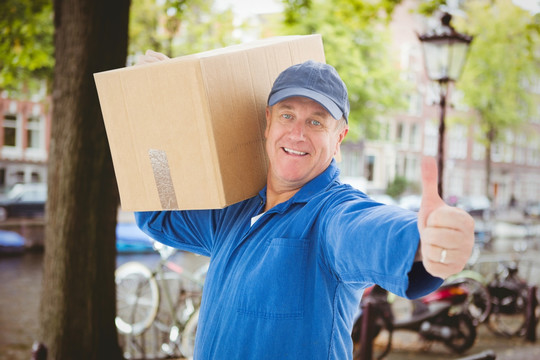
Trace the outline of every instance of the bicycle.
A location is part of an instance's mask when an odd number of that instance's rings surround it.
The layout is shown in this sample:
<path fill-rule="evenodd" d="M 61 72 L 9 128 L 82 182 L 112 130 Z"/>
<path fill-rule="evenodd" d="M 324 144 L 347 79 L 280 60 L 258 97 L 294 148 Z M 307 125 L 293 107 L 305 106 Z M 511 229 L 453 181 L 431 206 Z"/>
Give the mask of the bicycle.
<path fill-rule="evenodd" d="M 139 262 L 129 262 L 118 267 L 115 273 L 117 292 L 117 315 L 115 320 L 118 331 L 124 338 L 123 348 L 125 358 L 145 357 L 182 356 L 189 359 L 193 354 L 194 341 L 203 286 L 208 266 L 207 262 L 192 273 L 170 260 L 171 256 L 176 253 L 175 249 L 154 241 L 154 248 L 160 255 L 160 260 L 154 270 L 150 270 L 147 266 Z"/>
<path fill-rule="evenodd" d="M 460 309 L 459 311 L 468 313 L 472 319 L 475 326 L 486 323 L 492 311 L 492 300 L 491 295 L 486 285 L 483 276 L 476 272 L 471 270 L 463 270 L 463 271 L 446 279 L 442 287 L 447 286 L 451 287 L 456 285 L 463 289 L 467 295 L 466 299 L 462 302 L 455 305 Z"/>

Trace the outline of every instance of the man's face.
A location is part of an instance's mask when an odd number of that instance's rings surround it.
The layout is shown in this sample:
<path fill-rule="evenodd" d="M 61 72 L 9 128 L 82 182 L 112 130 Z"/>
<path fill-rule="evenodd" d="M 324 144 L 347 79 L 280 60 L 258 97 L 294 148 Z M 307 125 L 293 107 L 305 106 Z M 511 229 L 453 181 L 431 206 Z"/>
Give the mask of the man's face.
<path fill-rule="evenodd" d="M 302 97 L 293 97 L 284 100 L 266 109 L 267 126 L 265 133 L 267 154 L 269 158 L 269 165 L 268 185 L 277 190 L 289 190 L 298 189 L 305 184 L 323 172 L 329 165 L 333 157 L 337 152 L 340 144 L 348 130 L 348 126 L 337 126 L 340 122 L 332 117 L 320 104 L 310 99 Z"/>

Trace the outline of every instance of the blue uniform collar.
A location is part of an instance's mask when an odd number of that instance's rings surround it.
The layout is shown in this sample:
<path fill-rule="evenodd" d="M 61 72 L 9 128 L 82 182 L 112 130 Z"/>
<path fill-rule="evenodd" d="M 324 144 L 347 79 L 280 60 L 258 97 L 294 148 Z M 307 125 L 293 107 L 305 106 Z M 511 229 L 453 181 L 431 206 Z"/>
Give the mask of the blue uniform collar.
<path fill-rule="evenodd" d="M 338 179 L 340 171 L 334 158 L 325 171 L 304 185 L 292 198 L 285 202 L 277 205 L 272 209 L 281 213 L 286 210 L 291 205 L 295 203 L 306 203 L 314 196 L 324 191 L 330 184 Z M 262 203 L 266 203 L 266 197 L 267 185 L 258 193 Z"/>

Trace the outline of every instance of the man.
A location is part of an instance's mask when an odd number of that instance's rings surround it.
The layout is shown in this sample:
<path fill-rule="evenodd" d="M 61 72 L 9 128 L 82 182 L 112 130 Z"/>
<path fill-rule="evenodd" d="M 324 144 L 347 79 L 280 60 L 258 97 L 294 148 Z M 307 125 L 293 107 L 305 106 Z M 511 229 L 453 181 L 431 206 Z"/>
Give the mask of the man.
<path fill-rule="evenodd" d="M 364 288 L 376 283 L 396 294 L 413 298 L 429 293 L 438 287 L 444 278 L 461 270 L 469 257 L 474 240 L 473 219 L 462 210 L 447 206 L 437 194 L 436 167 L 434 159 L 426 159 L 422 165 L 423 199 L 419 214 L 375 202 L 359 191 L 339 182 L 339 171 L 333 159 L 348 131 L 349 104 L 346 86 L 332 66 L 309 61 L 288 68 L 277 78 L 270 93 L 266 110 L 267 127 L 265 133 L 269 168 L 266 187 L 255 197 L 219 210 L 144 212 L 135 214 L 138 224 L 150 236 L 168 245 L 210 257 L 210 265 L 204 289 L 196 342 L 195 359 L 352 359 L 351 327 Z M 151 52 L 140 62 L 150 62 L 164 56 Z"/>

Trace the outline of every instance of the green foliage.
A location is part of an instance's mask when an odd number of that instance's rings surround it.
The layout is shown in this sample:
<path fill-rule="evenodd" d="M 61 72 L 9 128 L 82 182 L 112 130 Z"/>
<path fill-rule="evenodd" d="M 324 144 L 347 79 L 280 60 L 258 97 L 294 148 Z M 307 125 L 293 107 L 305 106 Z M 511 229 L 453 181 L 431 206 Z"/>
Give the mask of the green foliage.
<path fill-rule="evenodd" d="M 456 84 L 464 92 L 464 101 L 475 110 L 479 116 L 475 120 L 481 129 L 482 141 L 485 145 L 502 140 L 506 130 L 519 128 L 533 115 L 538 98 L 531 93 L 530 84 L 540 78 L 539 53 L 540 25 L 531 14 L 513 4 L 511 0 L 471 0 L 466 2 L 467 19 L 454 19 L 455 28 L 474 36 L 465 68 L 461 78 Z"/>
<path fill-rule="evenodd" d="M 172 57 L 226 46 L 238 41 L 232 37 L 234 28 L 232 11 L 228 10 L 218 12 L 213 9 L 213 1 L 197 0 L 166 0 L 161 2 L 153 0 L 133 0 L 130 12 L 130 35 L 129 54 L 133 56 L 144 52 L 148 49 L 163 52 Z M 46 82 L 49 91 L 52 84 L 54 61 L 54 35 L 53 8 L 51 0 L 0 0 L 0 90 L 8 90 L 11 97 L 20 97 L 27 93 L 34 93 Z"/>
<path fill-rule="evenodd" d="M 159 26 L 158 18 L 157 14 L 162 11 L 155 0 L 133 0 L 130 11 L 129 38 L 129 48 L 128 52 L 131 54 L 144 52 L 145 50 L 150 49 L 161 52 L 163 51 L 161 41 L 157 34 L 157 30 Z"/>
<path fill-rule="evenodd" d="M 404 104 L 404 85 L 399 82 L 399 73 L 393 65 L 393 60 L 389 51 L 390 39 L 386 26 L 390 19 L 390 13 L 399 1 L 395 0 L 365 1 L 357 0 L 285 0 L 286 14 L 283 32 L 287 34 L 305 34 L 320 33 L 323 37 L 327 63 L 333 65 L 338 71 L 348 87 L 351 106 L 350 124 L 351 130 L 348 137 L 353 139 L 360 137 L 373 138 L 378 136 L 378 117 Z"/>
<path fill-rule="evenodd" d="M 25 90 L 38 88 L 44 80 L 50 84 L 52 80 L 52 73 L 54 65 L 53 34 L 54 32 L 52 2 L 47 0 L 5 0 L 0 2 L 0 88 L 16 93 Z"/>
<path fill-rule="evenodd" d="M 197 0 L 167 0 L 161 3 L 154 0 L 136 0 L 132 3 L 130 23 L 130 36 L 129 55 L 135 55 L 143 53 L 148 49 L 162 52 L 170 57 L 174 57 L 222 47 L 233 44 L 238 41 L 233 36 L 234 28 L 232 11 L 228 9 L 221 11 L 216 10 L 213 1 Z"/>
<path fill-rule="evenodd" d="M 303 17 L 307 15 L 310 10 L 312 1 L 310 0 L 282 0 L 284 7 L 284 23 L 288 25 L 294 25 L 300 22 Z"/>
<path fill-rule="evenodd" d="M 446 0 L 426 0 L 428 1 L 423 1 L 419 4 L 418 8 L 418 12 L 426 16 L 432 15 L 434 13 L 443 5 L 446 5 Z"/>
<path fill-rule="evenodd" d="M 389 184 L 386 190 L 386 194 L 394 198 L 398 198 L 400 196 L 406 191 L 409 184 L 408 183 L 406 178 L 402 176 L 396 176 L 393 181 L 393 182 Z"/>

